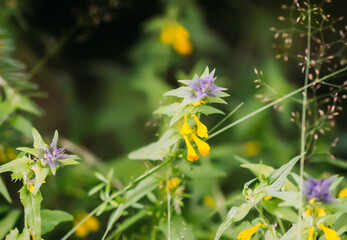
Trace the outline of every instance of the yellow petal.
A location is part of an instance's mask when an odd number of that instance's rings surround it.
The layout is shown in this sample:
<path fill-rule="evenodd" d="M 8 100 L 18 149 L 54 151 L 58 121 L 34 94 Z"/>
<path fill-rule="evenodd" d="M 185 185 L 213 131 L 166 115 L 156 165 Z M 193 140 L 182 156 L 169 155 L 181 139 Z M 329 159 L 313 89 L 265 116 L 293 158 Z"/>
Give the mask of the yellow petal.
<path fill-rule="evenodd" d="M 312 214 L 312 209 L 307 209 L 304 214 L 306 216 L 311 216 Z"/>
<path fill-rule="evenodd" d="M 324 209 L 322 208 L 317 208 L 316 211 L 317 211 L 317 215 L 320 217 L 325 217 L 327 215 Z"/>
<path fill-rule="evenodd" d="M 192 53 L 193 49 L 191 42 L 188 40 L 176 40 L 173 44 L 173 46 L 177 53 L 183 56 L 188 56 Z"/>
<path fill-rule="evenodd" d="M 187 160 L 192 161 L 198 160 L 199 158 L 199 157 L 196 153 L 194 149 L 190 143 L 186 135 L 184 135 L 184 139 L 186 143 L 188 152 L 187 155 Z"/>
<path fill-rule="evenodd" d="M 341 190 L 338 195 L 338 198 L 346 197 L 347 195 L 347 188 L 345 188 Z"/>
<path fill-rule="evenodd" d="M 265 201 L 272 199 L 272 196 L 266 196 L 265 195 L 264 200 L 267 200 Z"/>
<path fill-rule="evenodd" d="M 309 202 L 310 204 L 314 204 L 316 201 L 315 197 L 314 199 L 313 197 Z"/>
<path fill-rule="evenodd" d="M 88 229 L 82 225 L 78 227 L 75 232 L 75 235 L 81 238 L 87 236 L 89 233 Z"/>
<path fill-rule="evenodd" d="M 29 186 L 29 190 L 32 194 L 34 191 L 34 186 L 32 185 Z"/>
<path fill-rule="evenodd" d="M 193 135 L 193 139 L 197 146 L 200 153 L 205 156 L 208 155 L 209 155 L 210 151 L 208 150 L 210 150 L 210 146 L 205 142 L 200 139 L 195 135 Z"/>
<path fill-rule="evenodd" d="M 86 220 L 85 225 L 89 230 L 90 231 L 95 232 L 99 230 L 100 226 L 98 219 L 92 216 Z"/>
<path fill-rule="evenodd" d="M 197 127 L 197 133 L 199 137 L 203 138 L 207 138 L 208 136 L 208 131 L 206 126 L 202 123 L 200 121 L 194 113 L 193 116 L 195 120 Z"/>
<path fill-rule="evenodd" d="M 250 240 L 252 236 L 258 228 L 262 226 L 262 224 L 260 223 L 256 225 L 239 233 L 237 237 L 237 239 L 242 240 Z"/>
<path fill-rule="evenodd" d="M 188 123 L 187 119 L 187 115 L 185 115 L 184 118 L 184 123 L 181 129 L 180 130 L 181 133 L 184 134 L 189 134 L 191 133 L 191 129 Z"/>
<path fill-rule="evenodd" d="M 315 228 L 313 227 L 311 227 L 310 230 L 308 240 L 315 240 L 313 239 L 314 233 Z"/>
<path fill-rule="evenodd" d="M 336 231 L 330 228 L 326 227 L 322 224 L 318 225 L 321 227 L 325 235 L 327 240 L 340 240 L 340 238 L 337 234 Z"/>

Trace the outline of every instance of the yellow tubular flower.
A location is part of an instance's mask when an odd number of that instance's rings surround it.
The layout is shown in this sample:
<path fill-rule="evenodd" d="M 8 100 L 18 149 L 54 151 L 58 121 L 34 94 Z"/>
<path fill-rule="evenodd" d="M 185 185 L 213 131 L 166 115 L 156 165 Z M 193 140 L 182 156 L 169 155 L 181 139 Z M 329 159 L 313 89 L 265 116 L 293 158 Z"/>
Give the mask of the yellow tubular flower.
<path fill-rule="evenodd" d="M 191 129 L 187 121 L 187 115 L 185 115 L 184 118 L 184 123 L 181 129 L 180 130 L 181 133 L 185 135 L 188 134 L 190 134 L 192 130 Z"/>
<path fill-rule="evenodd" d="M 197 146 L 200 153 L 205 156 L 208 155 L 209 155 L 210 151 L 208 150 L 210 150 L 210 146 L 205 142 L 200 139 L 195 135 L 192 135 L 193 139 Z"/>
<path fill-rule="evenodd" d="M 176 177 L 174 178 L 173 178 L 167 182 L 167 184 L 170 190 L 176 188 L 180 183 L 181 181 L 182 180 Z M 169 191 L 168 190 L 167 185 L 165 188 L 165 192 Z"/>
<path fill-rule="evenodd" d="M 29 190 L 32 194 L 34 191 L 34 186 L 32 185 L 29 186 Z"/>
<path fill-rule="evenodd" d="M 266 196 L 265 195 L 264 200 L 268 201 L 268 200 L 272 199 L 272 196 Z"/>
<path fill-rule="evenodd" d="M 345 188 L 341 190 L 338 195 L 338 198 L 341 198 L 347 196 L 347 188 Z"/>
<path fill-rule="evenodd" d="M 313 204 L 317 201 L 315 200 L 317 199 L 314 198 L 310 199 L 309 203 L 312 205 Z"/>
<path fill-rule="evenodd" d="M 187 56 L 191 54 L 193 49 L 192 45 L 189 39 L 189 33 L 186 28 L 179 24 L 174 22 L 175 23 L 170 23 L 165 25 L 162 29 L 160 37 L 161 42 L 165 44 L 169 44 L 173 46 L 177 53 L 178 53 L 183 56 Z"/>
<path fill-rule="evenodd" d="M 192 45 L 190 41 L 185 39 L 177 39 L 173 44 L 173 46 L 177 53 L 178 53 L 183 56 L 188 56 L 192 53 L 192 49 L 193 49 Z"/>
<path fill-rule="evenodd" d="M 306 216 L 311 216 L 312 214 L 312 209 L 307 209 L 304 214 Z"/>
<path fill-rule="evenodd" d="M 75 235 L 81 238 L 86 237 L 89 233 L 88 229 L 82 225 L 78 227 L 75 232 Z"/>
<path fill-rule="evenodd" d="M 237 239 L 242 240 L 250 240 L 252 236 L 258 228 L 262 226 L 262 224 L 260 223 L 256 225 L 239 233 L 237 237 Z"/>
<path fill-rule="evenodd" d="M 85 223 L 84 223 L 89 230 L 89 231 L 93 232 L 97 232 L 99 230 L 100 226 L 98 219 L 92 216 L 91 217 L 87 219 Z"/>
<path fill-rule="evenodd" d="M 184 139 L 186 143 L 188 152 L 187 155 L 187 160 L 192 161 L 198 160 L 199 158 L 199 157 L 196 153 L 194 149 L 190 143 L 187 136 L 185 135 L 184 134 Z"/>
<path fill-rule="evenodd" d="M 317 211 L 317 215 L 320 217 L 325 217 L 327 215 L 324 209 L 322 208 L 317 208 L 316 211 Z"/>
<path fill-rule="evenodd" d="M 311 227 L 310 230 L 308 240 L 315 240 L 313 239 L 314 233 L 315 228 L 313 227 Z"/>
<path fill-rule="evenodd" d="M 318 225 L 321 227 L 325 235 L 327 240 L 340 240 L 340 238 L 337 234 L 336 231 L 330 228 L 326 227 L 322 224 Z"/>
<path fill-rule="evenodd" d="M 208 133 L 207 133 L 208 131 L 206 126 L 202 123 L 200 121 L 194 113 L 193 116 L 197 125 L 197 132 L 198 136 L 202 138 L 206 138 L 208 137 Z"/>

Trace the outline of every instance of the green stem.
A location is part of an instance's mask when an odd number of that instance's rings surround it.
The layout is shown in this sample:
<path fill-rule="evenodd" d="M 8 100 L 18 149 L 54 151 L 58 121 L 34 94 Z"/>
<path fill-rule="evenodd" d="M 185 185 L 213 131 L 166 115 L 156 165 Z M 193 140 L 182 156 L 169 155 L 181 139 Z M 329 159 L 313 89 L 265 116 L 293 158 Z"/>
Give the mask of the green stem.
<path fill-rule="evenodd" d="M 168 221 L 167 219 L 168 224 L 167 222 L 168 232 L 168 240 L 171 240 L 171 205 L 170 207 L 171 203 L 171 197 L 169 185 L 169 177 L 167 180 L 167 217 Z"/>
<path fill-rule="evenodd" d="M 210 134 L 216 129 L 230 117 L 245 103 L 241 102 L 238 106 L 225 117 L 210 130 L 209 133 Z"/>
<path fill-rule="evenodd" d="M 101 209 L 104 205 L 108 203 L 118 196 L 126 192 L 131 189 L 138 183 L 150 176 L 168 164 L 174 160 L 174 158 L 172 158 L 168 160 L 153 168 L 146 173 L 143 174 L 137 178 L 131 183 L 124 188 L 124 189 L 117 192 L 111 195 L 109 199 L 102 203 L 91 212 L 76 225 L 60 240 L 67 240 L 69 236 L 71 236 L 76 230 L 79 227 L 89 218 L 92 216 Z"/>
<path fill-rule="evenodd" d="M 221 133 L 234 126 L 246 120 L 263 111 L 281 102 L 286 99 L 287 99 L 296 94 L 304 90 L 313 85 L 323 81 L 338 74 L 347 70 L 347 67 L 344 67 L 315 81 L 308 84 L 291 92 L 284 96 L 279 98 L 268 104 L 245 116 L 234 122 L 228 125 L 214 133 L 210 135 L 207 139 L 210 139 Z"/>
<path fill-rule="evenodd" d="M 308 0 L 308 15 L 307 22 L 308 20 L 307 39 L 306 60 L 305 79 L 304 86 L 305 88 L 303 94 L 302 112 L 301 131 L 301 142 L 300 153 L 301 157 L 300 162 L 300 182 L 299 186 L 300 192 L 300 198 L 298 214 L 298 224 L 299 228 L 298 232 L 299 234 L 299 238 L 297 239 L 301 240 L 302 238 L 302 215 L 303 207 L 302 207 L 304 199 L 303 188 L 304 163 L 305 158 L 304 153 L 305 153 L 306 133 L 306 121 L 307 99 L 307 88 L 309 75 L 310 63 L 311 41 L 311 16 L 310 1 Z"/>

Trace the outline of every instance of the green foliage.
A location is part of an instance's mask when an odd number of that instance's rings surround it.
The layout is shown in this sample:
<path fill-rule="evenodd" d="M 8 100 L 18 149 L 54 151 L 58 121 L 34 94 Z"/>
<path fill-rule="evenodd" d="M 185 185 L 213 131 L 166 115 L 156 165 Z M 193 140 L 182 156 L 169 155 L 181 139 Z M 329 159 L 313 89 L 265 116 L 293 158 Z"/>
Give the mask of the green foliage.
<path fill-rule="evenodd" d="M 59 223 L 64 222 L 71 221 L 73 220 L 73 216 L 63 211 L 58 210 L 54 210 L 44 209 L 42 210 L 41 211 L 41 228 L 42 234 L 48 233 L 49 232 L 53 230 Z"/>

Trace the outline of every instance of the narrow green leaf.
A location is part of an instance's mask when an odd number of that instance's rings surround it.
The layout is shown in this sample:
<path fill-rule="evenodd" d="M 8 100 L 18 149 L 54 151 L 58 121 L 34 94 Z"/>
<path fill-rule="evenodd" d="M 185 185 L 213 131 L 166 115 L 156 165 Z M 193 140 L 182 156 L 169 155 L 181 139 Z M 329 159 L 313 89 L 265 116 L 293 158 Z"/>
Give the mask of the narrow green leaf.
<path fill-rule="evenodd" d="M 16 209 L 7 214 L 0 222 L 0 239 L 3 239 L 8 232 L 13 228 L 20 215 L 20 210 Z"/>
<path fill-rule="evenodd" d="M 38 131 L 34 128 L 33 127 L 32 131 L 34 142 L 34 148 L 37 149 L 45 149 L 47 146 L 43 140 L 41 136 Z"/>
<path fill-rule="evenodd" d="M 2 194 L 6 200 L 10 203 L 12 203 L 11 197 L 10 196 L 4 183 L 2 179 L 0 177 L 0 194 Z"/>
<path fill-rule="evenodd" d="M 178 110 L 180 106 L 180 103 L 176 102 L 165 106 L 163 106 L 156 110 L 153 114 L 161 114 L 169 116 L 173 116 Z"/>
<path fill-rule="evenodd" d="M 111 229 L 115 223 L 119 218 L 122 214 L 124 209 L 124 205 L 122 203 L 111 215 L 108 221 L 107 228 L 102 238 L 102 240 L 104 240 L 106 237 L 108 233 Z"/>
<path fill-rule="evenodd" d="M 39 163 L 35 165 L 34 169 L 35 175 L 35 179 L 34 190 L 33 194 L 36 195 L 48 174 L 49 173 L 49 169 L 48 167 L 44 167 Z"/>
<path fill-rule="evenodd" d="M 42 150 L 41 152 L 39 149 L 30 148 L 26 147 L 20 147 L 16 148 L 16 149 L 23 152 L 28 153 L 38 158 L 42 158 L 43 156 Z"/>
<path fill-rule="evenodd" d="M 14 128 L 25 135 L 27 137 L 31 139 L 32 139 L 32 130 L 31 130 L 33 126 L 32 125 L 30 121 L 23 117 L 19 115 L 18 115 L 11 117 L 8 121 L 12 126 Z"/>
<path fill-rule="evenodd" d="M 181 98 L 185 98 L 189 93 L 191 91 L 189 87 L 180 87 L 169 91 L 163 94 L 165 95 L 162 96 L 173 96 Z"/>
<path fill-rule="evenodd" d="M 90 196 L 94 194 L 104 187 L 105 185 L 105 183 L 101 183 L 99 184 L 94 187 L 88 192 L 88 196 Z"/>
<path fill-rule="evenodd" d="M 7 172 L 9 171 L 12 172 L 16 173 L 17 171 L 20 175 L 21 174 L 29 169 L 30 169 L 30 165 L 31 159 L 27 157 L 21 157 L 23 158 L 19 158 L 0 166 L 0 173 Z"/>
<path fill-rule="evenodd" d="M 201 105 L 197 107 L 198 111 L 203 114 L 205 115 L 216 114 L 220 114 L 225 115 L 225 113 L 218 109 L 214 107 L 206 105 Z"/>

